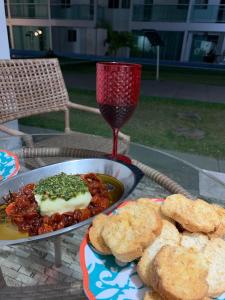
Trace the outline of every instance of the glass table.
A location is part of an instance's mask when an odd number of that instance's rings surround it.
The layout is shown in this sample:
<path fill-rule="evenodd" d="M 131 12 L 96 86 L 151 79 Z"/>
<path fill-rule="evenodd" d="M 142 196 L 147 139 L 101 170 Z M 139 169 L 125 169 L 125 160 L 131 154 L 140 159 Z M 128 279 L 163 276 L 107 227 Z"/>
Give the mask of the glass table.
<path fill-rule="evenodd" d="M 82 239 L 87 229 L 87 225 L 61 236 L 61 254 L 58 246 L 59 240 L 54 243 L 50 240 L 46 240 L 13 246 L 5 246 L 0 249 L 0 257 L 1 267 L 4 278 L 0 283 L 0 299 L 7 297 L 14 300 L 13 295 L 18 297 L 19 292 L 21 295 L 21 299 L 37 299 L 44 295 L 46 299 L 53 299 L 62 295 L 64 299 L 85 299 L 82 289 L 82 276 L 79 263 L 79 247 Z M 225 182 L 223 182 L 223 177 L 217 177 L 210 173 L 182 160 L 158 150 L 138 144 L 130 143 L 130 155 L 133 164 L 137 165 L 146 174 L 129 197 L 129 199 L 136 199 L 142 197 L 165 197 L 170 194 L 179 192 L 194 198 L 199 197 L 211 202 L 215 202 L 219 204 L 225 205 Z M 5 149 L 10 151 L 16 153 L 20 161 L 20 173 L 45 165 L 56 163 L 77 158 L 94 157 L 98 157 L 105 154 L 98 150 L 98 145 L 94 144 L 84 149 L 79 148 L 79 141 L 74 134 L 43 134 L 39 135 L 32 135 L 34 147 L 26 147 L 23 137 L 4 137 L 0 138 L 0 149 Z M 54 254 L 59 257 L 58 266 L 62 253 L 61 267 L 56 267 Z"/>

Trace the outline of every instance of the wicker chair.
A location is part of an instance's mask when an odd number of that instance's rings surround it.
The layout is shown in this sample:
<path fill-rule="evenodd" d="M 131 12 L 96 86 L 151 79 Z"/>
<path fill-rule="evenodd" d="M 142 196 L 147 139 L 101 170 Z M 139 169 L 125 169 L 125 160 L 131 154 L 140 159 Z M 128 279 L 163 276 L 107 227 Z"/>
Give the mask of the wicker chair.
<path fill-rule="evenodd" d="M 8 128 L 3 123 L 24 117 L 49 112 L 63 111 L 65 115 L 65 133 L 71 133 L 69 108 L 73 108 L 82 111 L 100 115 L 99 109 L 83 105 L 70 102 L 67 90 L 63 78 L 59 64 L 57 59 L 19 59 L 15 60 L 0 60 L 0 130 L 10 135 L 17 136 L 21 136 L 25 142 L 27 146 L 34 146 L 31 136 L 21 131 Z M 95 147 L 105 152 L 111 152 L 111 142 L 108 138 L 98 137 L 87 134 L 74 133 L 79 141 L 79 147 L 92 146 L 93 151 Z M 126 153 L 128 150 L 130 137 L 120 132 L 119 135 L 122 141 L 119 145 L 119 153 Z M 61 146 L 63 141 L 58 142 Z M 43 146 L 39 144 L 38 146 Z"/>

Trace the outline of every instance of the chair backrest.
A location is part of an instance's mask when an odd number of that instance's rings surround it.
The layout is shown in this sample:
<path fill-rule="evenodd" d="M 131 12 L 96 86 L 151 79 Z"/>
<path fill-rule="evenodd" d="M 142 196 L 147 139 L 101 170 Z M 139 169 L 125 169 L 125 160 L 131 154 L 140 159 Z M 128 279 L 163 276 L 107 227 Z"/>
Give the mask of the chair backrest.
<path fill-rule="evenodd" d="M 14 59 L 12 60 L 0 60 L 0 123 L 2 123 L 19 118 L 42 113 L 63 110 L 67 110 L 67 105 L 69 101 L 69 98 L 59 64 L 57 59 Z"/>

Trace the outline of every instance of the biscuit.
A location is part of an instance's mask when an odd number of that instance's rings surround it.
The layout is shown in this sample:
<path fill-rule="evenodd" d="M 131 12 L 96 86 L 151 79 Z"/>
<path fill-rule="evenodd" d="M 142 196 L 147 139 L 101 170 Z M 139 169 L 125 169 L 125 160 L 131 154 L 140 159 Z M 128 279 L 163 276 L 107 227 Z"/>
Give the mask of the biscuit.
<path fill-rule="evenodd" d="M 146 203 L 148 205 L 152 206 L 152 208 L 154 208 L 159 214 L 161 218 L 169 221 L 170 222 L 175 224 L 174 220 L 170 219 L 172 218 L 167 217 L 161 213 L 161 205 L 163 201 L 161 202 L 152 201 L 151 198 L 139 198 L 138 200 L 137 198 L 137 203 L 142 203 L 142 204 Z"/>
<path fill-rule="evenodd" d="M 151 290 L 146 292 L 145 293 L 143 300 L 165 300 L 165 298 L 163 298 L 156 292 Z M 211 300 L 211 298 L 205 297 L 201 300 Z"/>
<path fill-rule="evenodd" d="M 163 224 L 161 232 L 159 236 L 155 239 L 151 245 L 146 248 L 137 266 L 137 270 L 138 274 L 141 279 L 147 286 L 151 286 L 151 265 L 153 260 L 155 256 L 162 247 L 166 245 L 178 245 L 180 241 L 180 235 L 178 231 L 174 225 L 166 220 L 163 220 Z"/>
<path fill-rule="evenodd" d="M 198 300 L 202 299 L 207 296 L 208 290 L 208 285 L 206 279 L 208 273 L 207 268 L 208 266 L 203 256 L 199 253 L 191 249 L 187 249 L 183 247 L 171 246 L 163 246 L 160 251 L 156 255 L 152 264 L 152 273 L 153 271 L 152 284 L 153 288 L 165 299 L 182 300 Z"/>
<path fill-rule="evenodd" d="M 214 207 L 219 216 L 220 224 L 218 228 L 217 227 L 216 231 L 210 234 L 209 233 L 210 238 L 214 238 L 218 237 L 225 238 L 225 209 L 222 207 L 218 205 L 214 204 L 212 206 Z"/>
<path fill-rule="evenodd" d="M 216 231 L 220 224 L 219 216 L 214 207 L 208 203 L 200 199 L 198 199 L 195 201 L 188 199 L 182 195 L 178 194 L 168 196 L 162 205 L 161 210 L 164 215 L 173 219 L 182 225 L 183 228 L 191 232 L 199 232 L 208 233 Z"/>
<path fill-rule="evenodd" d="M 152 201 L 151 198 L 140 198 L 136 200 L 136 202 L 142 204 L 146 204 L 157 210 L 158 213 L 160 213 L 160 208 L 161 202 Z"/>
<path fill-rule="evenodd" d="M 123 262 L 129 262 L 134 260 L 142 255 L 144 250 L 161 232 L 162 222 L 160 217 L 156 210 L 149 205 L 143 204 L 137 204 L 136 202 L 132 202 L 117 210 L 117 215 L 110 216 L 107 222 L 107 226 L 104 226 L 101 233 L 105 243 L 110 249 L 113 255 L 119 260 Z"/>
<path fill-rule="evenodd" d="M 132 261 L 141 256 L 143 252 L 143 248 L 138 236 L 135 232 L 132 226 L 132 217 L 128 214 L 126 215 L 116 215 L 110 216 L 110 220 L 108 222 L 108 226 L 103 227 L 102 236 L 106 244 L 110 249 L 113 255 L 120 261 L 124 262 L 128 262 Z"/>
<path fill-rule="evenodd" d="M 209 265 L 207 280 L 209 286 L 209 290 L 208 294 L 210 297 L 214 297 L 218 296 L 224 292 L 225 292 L 225 241 L 219 238 L 215 238 L 215 239 L 210 240 L 204 250 L 204 256 L 207 261 Z"/>
<path fill-rule="evenodd" d="M 142 300 L 163 300 L 163 299 L 157 292 L 150 290 L 152 291 L 149 291 L 145 292 L 144 299 Z"/>
<path fill-rule="evenodd" d="M 129 214 L 131 218 L 132 227 L 135 234 L 141 242 L 144 248 L 145 248 L 160 234 L 162 226 L 162 220 L 160 217 L 159 213 L 155 210 L 150 202 L 144 203 L 143 203 L 142 203 L 134 201 L 129 203 L 125 206 L 119 209 L 118 209 L 117 213 L 120 215 L 125 215 Z"/>
<path fill-rule="evenodd" d="M 197 251 L 202 252 L 205 247 L 209 241 L 208 236 L 204 234 L 200 233 L 191 233 L 187 231 L 184 231 L 181 236 L 181 238 L 180 245 L 186 248 L 190 248 Z"/>
<path fill-rule="evenodd" d="M 101 230 L 102 232 L 103 227 L 106 222 L 108 218 L 107 216 L 103 214 L 98 214 L 94 219 L 91 227 L 89 230 L 89 238 L 91 243 L 95 248 L 97 250 L 101 253 L 107 255 L 111 254 L 111 252 L 110 250 L 105 243 L 101 235 Z"/>

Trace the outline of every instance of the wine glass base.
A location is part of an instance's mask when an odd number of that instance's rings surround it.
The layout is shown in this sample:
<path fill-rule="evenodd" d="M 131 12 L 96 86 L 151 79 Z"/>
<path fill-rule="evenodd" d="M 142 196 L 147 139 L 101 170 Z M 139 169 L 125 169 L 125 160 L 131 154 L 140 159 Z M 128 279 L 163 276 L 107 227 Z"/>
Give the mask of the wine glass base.
<path fill-rule="evenodd" d="M 120 161 L 125 163 L 127 164 L 131 164 L 131 160 L 130 158 L 126 156 L 121 154 L 117 154 L 116 156 L 112 156 L 112 154 L 107 154 L 109 155 L 105 156 L 111 159 L 116 161 Z"/>

